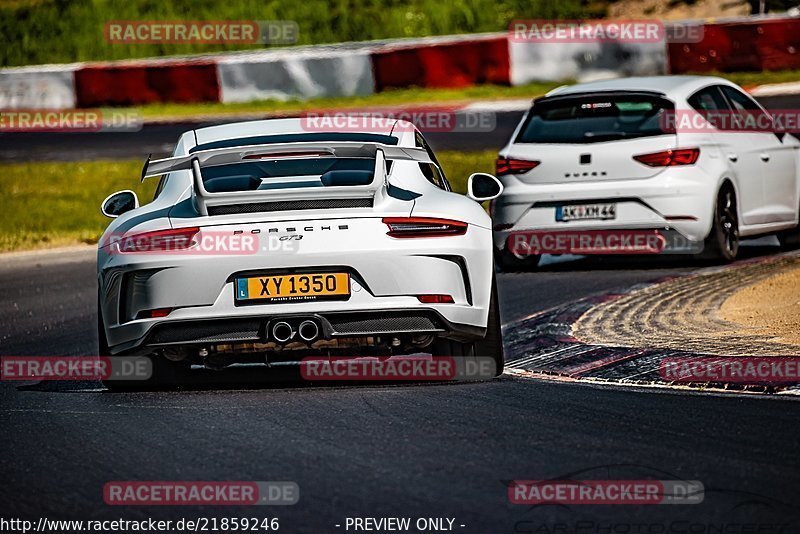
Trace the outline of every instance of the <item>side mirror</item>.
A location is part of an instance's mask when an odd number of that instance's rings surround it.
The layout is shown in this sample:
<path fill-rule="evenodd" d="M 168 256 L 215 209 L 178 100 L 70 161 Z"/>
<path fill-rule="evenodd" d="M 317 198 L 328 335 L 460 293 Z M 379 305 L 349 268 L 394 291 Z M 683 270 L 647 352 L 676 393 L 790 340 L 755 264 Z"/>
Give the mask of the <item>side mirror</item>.
<path fill-rule="evenodd" d="M 500 196 L 504 188 L 501 182 L 493 175 L 485 173 L 473 173 L 468 180 L 468 196 L 474 200 L 481 202 L 488 200 L 492 200 Z"/>
<path fill-rule="evenodd" d="M 139 207 L 139 203 L 137 195 L 132 190 L 122 190 L 114 193 L 108 196 L 103 202 L 101 206 L 101 211 L 106 217 L 115 218 L 127 212 Z"/>

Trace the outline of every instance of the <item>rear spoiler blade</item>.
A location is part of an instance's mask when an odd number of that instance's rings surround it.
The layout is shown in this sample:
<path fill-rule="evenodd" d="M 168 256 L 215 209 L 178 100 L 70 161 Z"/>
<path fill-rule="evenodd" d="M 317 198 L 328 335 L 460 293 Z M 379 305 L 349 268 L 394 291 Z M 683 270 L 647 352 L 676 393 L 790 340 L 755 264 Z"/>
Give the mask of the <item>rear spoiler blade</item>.
<path fill-rule="evenodd" d="M 381 150 L 387 160 L 406 160 L 431 163 L 431 159 L 425 150 L 421 148 L 399 147 L 374 143 L 352 142 L 337 142 L 333 143 L 289 143 L 230 147 L 200 151 L 187 155 L 154 160 L 147 160 L 142 171 L 142 180 L 174 171 L 192 170 L 191 160 L 197 159 L 201 168 L 211 166 L 238 163 L 251 159 L 258 159 L 257 155 L 289 157 L 294 153 L 299 157 L 309 157 L 307 152 L 316 152 L 333 157 L 375 157 L 376 150 Z"/>
<path fill-rule="evenodd" d="M 387 185 L 385 160 L 433 163 L 428 154 L 423 148 L 399 147 L 377 143 L 349 142 L 328 143 L 292 143 L 230 147 L 200 151 L 187 155 L 146 162 L 142 172 L 142 179 L 176 171 L 191 170 L 193 187 L 192 195 L 196 209 L 202 215 L 208 215 L 209 206 L 253 203 L 257 202 L 291 200 L 310 197 L 339 198 L 359 198 L 372 197 L 380 187 Z M 202 176 L 202 168 L 237 163 L 250 160 L 267 159 L 271 157 L 306 159 L 312 157 L 342 157 L 375 159 L 375 169 L 372 183 L 361 186 L 332 186 L 304 189 L 274 189 L 259 191 L 223 192 L 212 193 L 206 190 Z"/>

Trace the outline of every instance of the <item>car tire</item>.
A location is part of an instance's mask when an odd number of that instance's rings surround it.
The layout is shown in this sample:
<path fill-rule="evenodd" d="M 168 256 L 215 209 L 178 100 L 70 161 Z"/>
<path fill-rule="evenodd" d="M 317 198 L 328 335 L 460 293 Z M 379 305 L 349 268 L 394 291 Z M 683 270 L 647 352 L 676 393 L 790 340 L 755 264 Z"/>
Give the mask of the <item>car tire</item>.
<path fill-rule="evenodd" d="M 795 229 L 782 232 L 777 235 L 780 246 L 783 250 L 794 250 L 800 248 L 800 227 L 796 227 Z"/>
<path fill-rule="evenodd" d="M 525 272 L 535 270 L 538 266 L 541 255 L 529 255 L 522 257 L 518 257 L 509 251 L 508 248 L 504 248 L 495 254 L 495 261 L 498 268 L 501 272 Z"/>
<path fill-rule="evenodd" d="M 735 192 L 732 186 L 726 184 L 720 190 L 717 196 L 714 209 L 712 230 L 706 239 L 704 255 L 715 260 L 725 262 L 731 262 L 736 259 L 739 247 L 739 223 Z"/>
<path fill-rule="evenodd" d="M 170 389 L 184 382 L 190 367 L 182 362 L 172 362 L 163 357 L 155 355 L 143 356 L 150 359 L 152 373 L 148 379 L 144 380 L 102 380 L 103 385 L 110 391 L 130 391 L 160 389 Z M 103 357 L 111 357 L 103 322 L 98 297 L 98 356 Z"/>
<path fill-rule="evenodd" d="M 447 356 L 469 358 L 478 357 L 482 358 L 491 357 L 494 362 L 494 377 L 502 375 L 505 363 L 499 309 L 499 300 L 497 294 L 496 281 L 493 276 L 486 333 L 484 337 L 478 341 L 464 342 L 441 338 L 437 339 L 434 344 L 434 356 Z"/>
<path fill-rule="evenodd" d="M 492 357 L 495 364 L 495 376 L 500 376 L 503 372 L 505 363 L 498 295 L 496 280 L 493 275 L 492 281 L 492 285 L 486 334 L 482 340 L 475 342 L 475 355 L 481 357 Z"/>
<path fill-rule="evenodd" d="M 777 235 L 780 245 L 783 250 L 794 250 L 800 247 L 800 224 L 792 229 L 780 232 Z"/>
<path fill-rule="evenodd" d="M 98 293 L 97 314 L 97 326 L 98 348 L 97 352 L 98 356 L 110 356 L 110 350 L 109 348 L 102 318 L 102 314 L 100 304 L 100 298 Z"/>

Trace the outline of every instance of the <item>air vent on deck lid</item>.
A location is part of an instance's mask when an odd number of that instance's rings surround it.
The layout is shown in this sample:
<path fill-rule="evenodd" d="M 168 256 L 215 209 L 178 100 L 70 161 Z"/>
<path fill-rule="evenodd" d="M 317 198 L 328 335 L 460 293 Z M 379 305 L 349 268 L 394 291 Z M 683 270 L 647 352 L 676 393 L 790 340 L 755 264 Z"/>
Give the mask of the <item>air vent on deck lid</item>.
<path fill-rule="evenodd" d="M 327 209 L 360 208 L 371 208 L 373 205 L 373 198 L 356 198 L 352 199 L 316 199 L 284 201 L 261 202 L 213 206 L 209 206 L 208 211 L 209 215 L 223 215 L 249 213 L 283 211 Z"/>

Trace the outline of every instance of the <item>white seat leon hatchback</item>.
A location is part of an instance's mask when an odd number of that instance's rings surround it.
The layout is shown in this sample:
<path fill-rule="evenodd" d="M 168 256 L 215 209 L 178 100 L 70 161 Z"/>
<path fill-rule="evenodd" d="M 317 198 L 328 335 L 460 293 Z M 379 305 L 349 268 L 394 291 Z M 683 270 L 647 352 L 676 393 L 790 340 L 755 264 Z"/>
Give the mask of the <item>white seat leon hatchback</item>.
<path fill-rule="evenodd" d="M 535 101 L 499 154 L 495 170 L 504 187 L 503 194 L 491 204 L 496 261 L 502 270 L 516 270 L 537 265 L 541 253 L 603 254 L 649 252 L 701 253 L 729 261 L 736 258 L 740 238 L 776 233 L 783 242 L 796 239 L 799 200 L 798 160 L 800 143 L 796 137 L 777 130 L 775 119 L 738 86 L 722 78 L 698 76 L 656 76 L 599 81 L 558 88 Z"/>

